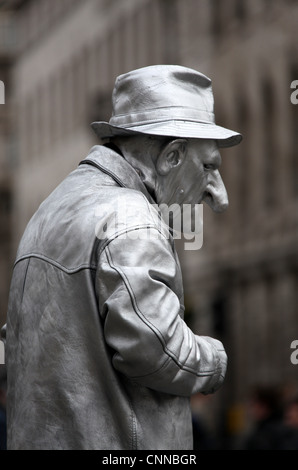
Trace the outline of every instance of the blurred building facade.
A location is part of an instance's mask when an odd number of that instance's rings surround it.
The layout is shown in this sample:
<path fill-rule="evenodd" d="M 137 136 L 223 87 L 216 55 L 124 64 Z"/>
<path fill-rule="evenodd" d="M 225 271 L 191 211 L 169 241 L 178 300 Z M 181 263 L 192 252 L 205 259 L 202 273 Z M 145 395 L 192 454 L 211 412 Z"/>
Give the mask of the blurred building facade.
<path fill-rule="evenodd" d="M 13 134 L 11 96 L 12 69 L 17 43 L 13 28 L 14 20 L 13 12 L 9 11 L 0 12 L 0 79 L 4 89 L 1 89 L 0 120 L 0 325 L 2 326 L 7 306 L 7 295 L 9 287 L 11 273 L 12 253 L 12 204 L 13 194 L 12 171 L 15 160 L 15 150 Z"/>
<path fill-rule="evenodd" d="M 19 239 L 29 219 L 42 201 L 51 191 L 86 155 L 90 147 L 97 142 L 89 126 L 92 120 L 108 120 L 111 112 L 111 93 L 116 76 L 135 68 L 160 63 L 174 63 L 192 67 L 213 78 L 217 123 L 244 133 L 244 141 L 239 147 L 222 151 L 222 173 L 230 198 L 230 208 L 225 214 L 217 215 L 204 207 L 204 245 L 200 251 L 185 251 L 178 245 L 184 275 L 187 319 L 198 334 L 213 334 L 224 341 L 229 355 L 229 370 L 225 386 L 218 396 L 218 409 L 225 416 L 245 400 L 249 387 L 258 384 L 297 383 L 297 370 L 290 360 L 292 340 L 296 340 L 298 276 L 298 164 L 296 152 L 298 129 L 298 107 L 291 103 L 291 81 L 298 79 L 297 32 L 298 4 L 292 0 L 105 0 L 17 0 L 0 2 L 0 31 L 6 31 L 12 42 L 0 47 L 0 79 L 7 83 L 7 97 L 5 106 L 0 106 L 1 177 L 0 182 L 1 209 L 0 244 L 0 320 L 5 321 L 5 309 L 12 262 Z M 237 432 L 237 426 L 234 419 L 230 424 L 232 431 Z"/>

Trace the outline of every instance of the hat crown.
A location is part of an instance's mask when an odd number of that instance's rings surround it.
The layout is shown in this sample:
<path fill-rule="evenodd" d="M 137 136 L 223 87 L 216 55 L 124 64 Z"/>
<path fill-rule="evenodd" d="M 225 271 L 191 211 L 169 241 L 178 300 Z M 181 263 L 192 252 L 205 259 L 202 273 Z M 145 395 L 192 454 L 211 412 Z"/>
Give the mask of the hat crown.
<path fill-rule="evenodd" d="M 154 65 L 137 69 L 119 76 L 116 80 L 112 98 L 113 111 L 109 122 L 98 121 L 91 124 L 96 134 L 102 139 L 111 138 L 115 136 L 129 136 L 139 134 L 166 136 L 178 138 L 216 139 L 220 147 L 226 147 L 236 145 L 241 141 L 242 137 L 239 133 L 215 124 L 214 109 L 214 102 L 211 79 L 199 72 L 187 67 L 174 65 Z"/>
<path fill-rule="evenodd" d="M 203 122 L 214 123 L 214 103 L 211 80 L 200 72 L 181 66 L 158 65 L 141 68 L 119 76 L 116 80 L 112 98 L 113 110 L 110 124 L 123 126 L 154 122 L 167 119 L 188 120 Z"/>

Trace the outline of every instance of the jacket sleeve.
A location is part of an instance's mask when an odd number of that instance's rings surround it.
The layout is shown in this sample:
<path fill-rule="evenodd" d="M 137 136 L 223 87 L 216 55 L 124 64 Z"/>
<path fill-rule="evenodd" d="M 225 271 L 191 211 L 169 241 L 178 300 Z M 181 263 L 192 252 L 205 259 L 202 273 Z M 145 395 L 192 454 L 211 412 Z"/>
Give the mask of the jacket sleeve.
<path fill-rule="evenodd" d="M 227 359 L 224 349 L 220 341 L 208 337 L 196 336 L 183 321 L 183 308 L 177 294 L 177 283 L 181 284 L 180 269 L 168 240 L 155 234 L 153 229 L 147 231 L 140 229 L 110 241 L 100 256 L 97 273 L 97 288 L 99 300 L 99 310 L 104 322 L 104 330 L 105 338 L 112 351 L 112 359 L 115 369 L 143 386 L 167 393 L 183 396 L 189 396 L 197 392 L 212 393 L 221 385 L 225 375 Z"/>

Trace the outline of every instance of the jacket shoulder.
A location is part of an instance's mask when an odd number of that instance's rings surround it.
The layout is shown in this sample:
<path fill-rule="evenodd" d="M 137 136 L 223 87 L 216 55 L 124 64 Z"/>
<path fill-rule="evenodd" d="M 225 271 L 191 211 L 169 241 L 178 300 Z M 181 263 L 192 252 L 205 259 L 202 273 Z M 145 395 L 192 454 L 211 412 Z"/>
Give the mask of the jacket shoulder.
<path fill-rule="evenodd" d="M 158 206 L 150 203 L 143 194 L 136 190 L 124 188 L 117 188 L 117 190 L 110 192 L 110 197 L 105 200 L 105 202 L 98 204 L 95 211 L 97 221 L 96 230 L 96 235 L 98 239 L 110 240 L 134 230 L 147 229 L 153 229 L 159 231 L 167 231 L 161 218 L 159 213 Z"/>

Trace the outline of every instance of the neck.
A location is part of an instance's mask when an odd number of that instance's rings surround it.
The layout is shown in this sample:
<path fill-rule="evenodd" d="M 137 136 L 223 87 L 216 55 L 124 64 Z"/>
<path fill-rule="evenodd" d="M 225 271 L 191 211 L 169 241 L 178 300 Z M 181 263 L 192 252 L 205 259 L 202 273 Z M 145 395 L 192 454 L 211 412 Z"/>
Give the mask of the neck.
<path fill-rule="evenodd" d="M 152 157 L 149 146 L 144 145 L 144 139 L 137 138 L 130 139 L 122 139 L 116 140 L 112 143 L 117 146 L 121 152 L 124 158 L 134 169 L 138 174 L 143 183 L 146 187 L 150 195 L 151 195 L 155 201 L 156 199 L 157 175 L 155 166 Z"/>

